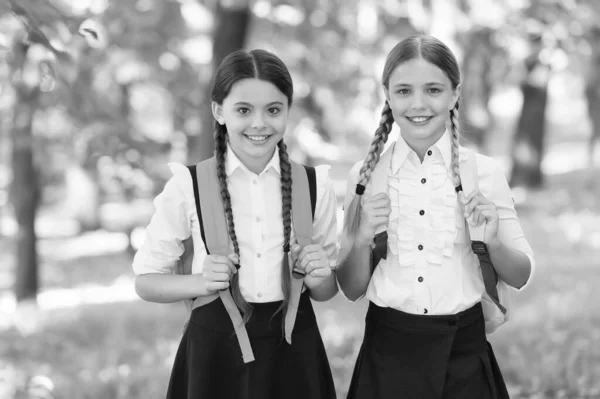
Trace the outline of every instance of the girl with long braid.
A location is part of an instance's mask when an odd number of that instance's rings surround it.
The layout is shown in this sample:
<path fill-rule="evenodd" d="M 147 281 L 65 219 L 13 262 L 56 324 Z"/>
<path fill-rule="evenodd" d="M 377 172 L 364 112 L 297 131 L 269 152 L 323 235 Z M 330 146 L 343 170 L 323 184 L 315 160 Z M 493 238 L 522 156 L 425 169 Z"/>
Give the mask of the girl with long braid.
<path fill-rule="evenodd" d="M 292 80 L 287 68 L 279 58 L 264 50 L 240 51 L 228 55 L 217 70 L 212 91 L 212 108 L 215 121 L 215 172 L 230 242 L 230 253 L 226 256 L 207 252 L 207 237 L 215 233 L 200 222 L 208 216 L 196 206 L 193 177 L 184 165 L 170 164 L 173 175 L 155 201 L 156 212 L 147 229 L 145 242 L 136 255 L 133 264 L 138 295 L 147 301 L 167 303 L 220 294 L 215 300 L 193 309 L 176 355 L 167 395 L 171 399 L 263 398 L 268 399 L 291 398 L 335 398 L 333 379 L 310 300 L 325 301 L 337 294 L 337 285 L 333 271 L 337 258 L 336 199 L 326 166 L 314 167 L 316 195 L 313 211 L 311 243 L 300 247 L 292 218 L 293 170 L 283 139 L 293 96 Z M 241 318 L 250 343 L 253 359 L 244 358 L 226 301 L 228 289 Z M 175 274 L 176 266 L 184 251 L 184 240 L 193 238 L 194 252 L 191 275 Z M 297 307 L 289 307 L 295 311 L 295 321 L 289 327 L 287 318 L 294 277 L 300 281 L 302 289 Z M 206 193 L 199 188 L 200 203 Z M 293 277 L 291 267 L 297 272 Z"/>
<path fill-rule="evenodd" d="M 365 335 L 355 367 L 348 398 L 369 399 L 405 398 L 450 399 L 508 398 L 507 390 L 491 347 L 487 341 L 483 304 L 488 285 L 484 280 L 484 266 L 472 250 L 469 232 L 472 228 L 485 228 L 481 246 L 491 261 L 490 270 L 508 287 L 520 290 L 530 283 L 534 268 L 533 253 L 523 233 L 513 205 L 509 188 L 501 168 L 492 159 L 465 149 L 459 145 L 459 123 L 460 71 L 454 55 L 440 40 L 427 36 L 412 36 L 398 43 L 387 56 L 382 79 L 386 99 L 381 118 L 366 159 L 350 171 L 345 204 L 345 225 L 337 277 L 341 290 L 352 302 L 366 296 L 370 302 L 366 318 Z M 474 159 L 479 190 L 462 192 L 461 173 L 469 172 L 469 155 Z M 400 129 L 399 139 L 383 151 L 394 121 Z"/>

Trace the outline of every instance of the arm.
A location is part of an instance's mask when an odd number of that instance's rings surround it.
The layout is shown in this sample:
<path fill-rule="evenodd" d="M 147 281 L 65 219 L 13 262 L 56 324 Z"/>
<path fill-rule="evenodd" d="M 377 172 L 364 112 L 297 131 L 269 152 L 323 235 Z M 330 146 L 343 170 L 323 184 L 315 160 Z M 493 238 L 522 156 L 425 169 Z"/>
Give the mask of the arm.
<path fill-rule="evenodd" d="M 391 209 L 389 198 L 385 193 L 379 193 L 363 201 L 362 209 L 358 231 L 356 237 L 350 237 L 344 232 L 342 240 L 340 260 L 337 272 L 337 278 L 341 289 L 346 297 L 352 301 L 358 300 L 365 294 L 369 284 L 373 267 L 371 256 L 372 245 L 375 234 L 382 226 L 387 226 Z M 358 180 L 358 174 L 362 163 L 358 163 L 352 169 L 349 174 L 344 208 L 347 212 L 351 202 L 355 195 L 355 191 Z"/>
<path fill-rule="evenodd" d="M 494 267 L 500 278 L 509 285 L 520 290 L 528 281 L 531 274 L 531 263 L 529 257 L 520 251 L 512 249 L 497 239 L 487 244 L 486 244 Z"/>
<path fill-rule="evenodd" d="M 292 259 L 299 259 L 297 265 L 307 273 L 304 281 L 309 291 L 311 298 L 316 301 L 326 301 L 337 295 L 338 289 L 335 277 L 335 269 L 337 262 L 338 251 L 337 238 L 337 200 L 332 183 L 328 175 L 330 167 L 325 165 L 315 166 L 317 189 L 317 196 L 313 224 L 312 244 L 303 248 L 295 247 L 296 252 L 292 251 Z M 304 258 L 308 252 L 315 252 L 306 259 Z M 314 270 L 315 263 L 322 270 Z M 309 267 L 310 259 L 313 264 Z M 306 251 L 298 253 L 301 249 Z"/>
<path fill-rule="evenodd" d="M 482 181 L 490 183 L 482 187 L 484 194 L 472 192 L 464 200 L 466 216 L 473 214 L 473 221 L 478 225 L 485 223 L 485 233 L 483 239 L 488 249 L 494 267 L 500 278 L 509 285 L 517 289 L 522 289 L 530 282 L 535 269 L 533 252 L 523 233 L 511 196 L 510 189 L 502 171 L 499 167 L 495 166 L 489 179 Z"/>
<path fill-rule="evenodd" d="M 183 275 L 176 275 L 157 273 L 150 273 L 136 276 L 135 283 L 135 288 L 136 292 L 143 300 L 160 303 L 171 303 L 211 294 L 207 289 L 207 282 L 201 274 Z"/>
<path fill-rule="evenodd" d="M 372 239 L 366 242 L 365 241 L 345 239 L 345 246 L 350 247 L 346 254 L 340 257 L 342 258 L 337 270 L 337 278 L 341 289 L 346 297 L 352 301 L 360 299 L 366 292 L 371 276 L 371 267 L 364 267 L 371 264 L 371 243 Z"/>
<path fill-rule="evenodd" d="M 192 220 L 193 200 L 192 181 L 187 169 L 181 165 L 171 165 L 174 176 L 167 182 L 164 189 L 154 200 L 155 212 L 147 228 L 144 243 L 135 255 L 132 266 L 136 275 L 135 284 L 136 293 L 144 300 L 161 303 L 170 303 L 210 294 L 229 285 L 228 280 L 223 274 L 232 274 L 227 270 L 236 270 L 230 260 L 224 257 L 208 256 L 203 245 L 194 245 L 194 253 L 187 256 L 186 261 L 191 261 L 192 257 L 203 264 L 203 273 L 188 275 L 175 274 L 177 265 L 184 252 L 183 241 L 190 237 Z M 184 188 L 189 188 L 190 193 L 186 192 Z M 197 223 L 197 218 L 193 220 Z"/>

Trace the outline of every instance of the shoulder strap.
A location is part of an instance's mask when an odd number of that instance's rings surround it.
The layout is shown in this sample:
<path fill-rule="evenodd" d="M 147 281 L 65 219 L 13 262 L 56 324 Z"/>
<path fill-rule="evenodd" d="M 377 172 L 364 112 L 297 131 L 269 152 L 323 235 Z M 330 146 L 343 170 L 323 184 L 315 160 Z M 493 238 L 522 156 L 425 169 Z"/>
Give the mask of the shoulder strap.
<path fill-rule="evenodd" d="M 314 222 L 314 220 L 316 205 L 317 196 L 316 173 L 315 168 L 311 166 L 303 165 L 306 171 L 307 176 L 309 185 L 310 197 L 311 202 L 312 218 Z"/>
<path fill-rule="evenodd" d="M 292 214 L 293 228 L 299 245 L 304 246 L 309 244 L 312 237 L 313 229 L 313 217 L 314 213 L 313 200 L 316 204 L 316 179 L 315 186 L 311 190 L 310 177 L 310 173 L 307 168 L 291 161 L 292 177 Z M 313 196 L 313 189 L 315 193 Z"/>
<path fill-rule="evenodd" d="M 228 231 L 226 217 L 220 193 L 220 187 L 217 175 L 216 161 L 213 157 L 197 164 L 193 176 L 196 204 L 203 240 L 208 253 L 225 256 L 230 255 L 230 239 Z M 233 324 L 236 335 L 242 354 L 243 361 L 247 363 L 253 361 L 254 357 L 247 332 L 239 310 L 236 305 L 229 289 L 219 291 L 219 296 Z M 198 297 L 193 304 L 192 309 L 209 303 L 215 299 L 217 295 L 205 297 Z M 202 187 L 203 199 L 198 195 Z M 205 229 L 211 234 L 204 234 Z"/>
<path fill-rule="evenodd" d="M 485 224 L 473 227 L 465 220 L 466 231 L 471 242 L 472 249 L 479 261 L 485 288 L 487 293 L 499 309 L 505 314 L 507 309 L 500 303 L 497 288 L 498 276 L 495 270 L 485 243 L 483 241 L 485 234 Z M 476 159 L 476 154 L 470 150 L 466 150 L 467 157 L 460 169 L 461 186 L 457 187 L 456 192 L 462 191 L 467 195 L 476 190 L 479 191 L 478 178 L 478 171 Z M 462 211 L 463 205 L 459 202 Z"/>
<path fill-rule="evenodd" d="M 206 242 L 205 233 L 200 205 L 200 201 L 199 194 L 197 173 L 196 169 L 196 165 L 187 166 L 192 178 L 195 202 L 196 209 L 198 217 L 201 234 L 202 239 L 206 249 L 207 253 L 210 253 L 206 246 Z"/>
<path fill-rule="evenodd" d="M 388 179 L 390 171 L 390 164 L 395 146 L 394 142 L 391 147 L 382 154 L 372 174 L 366 190 L 369 196 L 377 194 L 381 192 L 388 194 Z M 387 259 L 387 243 L 388 241 L 387 226 L 382 226 L 376 233 L 374 240 L 374 246 L 371 253 L 371 274 L 381 259 Z"/>

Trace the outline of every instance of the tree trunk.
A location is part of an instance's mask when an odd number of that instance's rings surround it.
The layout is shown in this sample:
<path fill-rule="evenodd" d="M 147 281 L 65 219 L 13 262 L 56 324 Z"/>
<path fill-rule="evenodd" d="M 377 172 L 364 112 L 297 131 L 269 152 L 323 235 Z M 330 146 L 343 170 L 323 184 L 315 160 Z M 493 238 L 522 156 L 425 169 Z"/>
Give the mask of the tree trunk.
<path fill-rule="evenodd" d="M 30 92 L 22 87 L 16 87 L 17 94 L 13 120 L 12 137 L 12 162 L 13 180 L 11 186 L 11 201 L 13 206 L 18 229 L 15 242 L 16 248 L 16 276 L 14 290 L 17 301 L 36 298 L 38 290 L 38 263 L 36 246 L 37 240 L 35 229 L 35 220 L 40 197 L 38 174 L 34 168 L 32 124 L 40 92 L 37 88 Z"/>
<path fill-rule="evenodd" d="M 490 38 L 491 32 L 481 29 L 467 34 L 467 40 L 464 44 L 465 52 L 463 59 L 461 94 L 461 106 L 459 115 L 460 121 L 461 134 L 466 141 L 481 150 L 485 148 L 487 134 L 492 126 L 492 116 L 488 106 L 491 95 L 491 86 L 489 76 L 492 67 L 491 60 L 494 52 Z"/>
<path fill-rule="evenodd" d="M 213 57 L 212 62 L 213 74 L 226 56 L 233 51 L 243 48 L 247 37 L 251 13 L 248 0 L 220 0 L 215 11 L 215 17 L 217 25 L 213 33 Z M 213 127 L 214 121 L 211 108 L 210 91 L 212 87 L 206 87 L 206 96 L 200 110 L 201 116 L 201 130 L 199 135 L 191 135 L 188 139 L 188 163 L 196 163 L 211 157 L 214 151 Z"/>
<path fill-rule="evenodd" d="M 537 54 L 529 57 L 527 61 L 527 75 L 525 80 L 521 85 L 523 96 L 523 102 L 522 109 L 512 146 L 512 169 L 510 181 L 511 185 L 532 187 L 530 188 L 540 187 L 543 183 L 543 178 L 541 170 L 541 165 L 543 153 L 546 126 L 545 117 L 548 94 L 548 83 L 550 75 L 549 67 L 540 63 Z"/>

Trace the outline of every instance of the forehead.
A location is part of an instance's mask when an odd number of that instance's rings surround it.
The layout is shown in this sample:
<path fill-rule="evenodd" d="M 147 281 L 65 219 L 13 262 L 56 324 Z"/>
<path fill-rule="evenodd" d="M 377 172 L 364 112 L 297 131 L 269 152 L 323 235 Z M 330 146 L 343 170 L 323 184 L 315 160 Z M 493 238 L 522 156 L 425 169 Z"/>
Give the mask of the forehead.
<path fill-rule="evenodd" d="M 417 86 L 433 83 L 437 83 L 447 85 L 451 85 L 451 83 L 444 71 L 435 65 L 421 58 L 417 58 L 403 63 L 396 67 L 396 68 L 390 76 L 389 87 L 402 84 Z"/>
<path fill-rule="evenodd" d="M 228 96 L 225 98 L 224 103 L 234 104 L 238 102 L 243 102 L 258 106 L 265 105 L 277 101 L 286 104 L 288 103 L 287 97 L 272 83 L 268 81 L 252 78 L 250 79 L 243 79 L 236 82 L 232 87 Z"/>

